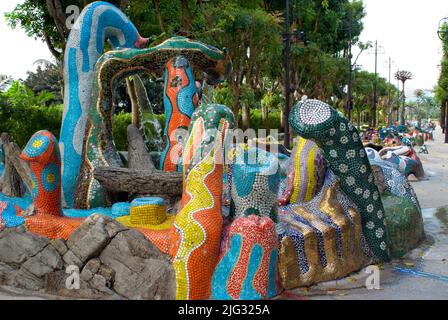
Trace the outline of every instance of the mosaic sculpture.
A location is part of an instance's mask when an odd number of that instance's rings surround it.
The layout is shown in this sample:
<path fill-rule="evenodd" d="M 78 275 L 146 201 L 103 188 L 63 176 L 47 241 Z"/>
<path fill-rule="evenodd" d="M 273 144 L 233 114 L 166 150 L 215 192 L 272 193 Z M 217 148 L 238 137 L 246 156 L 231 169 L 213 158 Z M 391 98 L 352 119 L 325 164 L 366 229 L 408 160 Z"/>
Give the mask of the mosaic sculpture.
<path fill-rule="evenodd" d="M 424 172 L 422 164 L 414 149 L 410 146 L 400 146 L 396 147 L 387 147 L 380 150 L 379 154 L 380 158 L 386 161 L 393 163 L 397 165 L 400 172 L 407 177 L 411 174 L 413 174 L 418 178 L 424 177 Z"/>
<path fill-rule="evenodd" d="M 387 229 L 390 241 L 391 256 L 394 258 L 402 258 L 407 253 L 418 246 L 425 237 L 422 214 L 420 208 L 412 201 L 404 197 L 400 197 L 393 195 L 386 195 L 385 193 L 382 197 L 387 224 Z"/>
<path fill-rule="evenodd" d="M 283 285 L 287 290 L 302 286 L 308 286 L 317 282 L 332 280 L 345 276 L 363 267 L 368 260 L 370 253 L 362 232 L 361 216 L 356 206 L 346 194 L 340 190 L 338 179 L 331 170 L 328 170 L 323 187 L 319 193 L 309 202 L 291 205 L 280 208 L 279 217 L 280 221 L 279 236 L 281 240 L 279 252 L 279 270 Z"/>
<path fill-rule="evenodd" d="M 185 144 L 183 159 L 184 189 L 181 204 L 181 208 L 176 217 L 171 234 L 171 254 L 176 275 L 176 299 L 207 299 L 210 295 L 212 276 L 218 260 L 221 239 L 222 223 L 221 208 L 223 165 L 223 149 L 226 132 L 234 124 L 233 113 L 224 105 L 201 105 L 193 114 L 189 132 L 189 136 Z"/>
<path fill-rule="evenodd" d="M 60 140 L 60 144 L 62 156 L 62 175 L 64 200 L 69 207 L 73 207 L 74 195 L 82 158 L 83 143 L 87 118 L 90 102 L 93 75 L 97 61 L 104 51 L 106 39 L 110 42 L 113 47 L 122 47 L 127 48 L 142 47 L 149 41 L 141 37 L 133 24 L 118 8 L 107 2 L 93 2 L 84 8 L 71 31 L 68 38 L 65 53 L 64 72 L 64 109 Z"/>
<path fill-rule="evenodd" d="M 231 225 L 221 260 L 217 266 L 213 276 L 212 285 L 212 298 L 222 300 L 240 299 L 245 300 L 256 300 L 273 298 L 279 293 L 276 281 L 277 273 L 278 245 L 278 241 L 274 223 L 270 218 L 263 216 L 250 215 L 246 217 L 240 217 L 233 221 Z"/>
<path fill-rule="evenodd" d="M 292 204 L 298 202 L 306 202 L 311 200 L 319 190 L 323 183 L 326 170 L 326 162 L 322 152 L 319 148 L 313 141 L 298 137 L 295 143 L 290 160 L 289 171 L 287 178 L 286 188 L 279 199 L 279 204 L 282 205 Z"/>
<path fill-rule="evenodd" d="M 37 215 L 42 214 L 46 214 L 56 216 L 62 216 L 61 199 L 61 161 L 58 143 L 53 134 L 48 131 L 39 131 L 33 135 L 22 152 L 21 158 L 29 163 L 32 173 L 32 193 L 34 206 L 34 210 Z"/>
<path fill-rule="evenodd" d="M 28 162 L 31 170 L 32 186 L 32 192 L 34 211 L 34 215 L 26 219 L 26 225 L 31 232 L 50 238 L 62 238 L 67 239 L 73 230 L 81 223 L 79 220 L 63 217 L 61 202 L 61 157 L 58 142 L 54 135 L 48 131 L 42 130 L 33 135 L 19 157 Z"/>
<path fill-rule="evenodd" d="M 6 228 L 13 228 L 21 225 L 25 223 L 25 219 L 21 216 L 24 210 L 17 205 L 7 201 L 0 201 L 0 231 Z"/>
<path fill-rule="evenodd" d="M 384 210 L 378 189 L 374 182 L 374 177 L 365 151 L 357 131 L 349 121 L 328 105 L 318 100 L 304 100 L 295 105 L 289 119 L 290 124 L 295 132 L 304 138 L 314 140 L 323 151 L 330 167 L 339 178 L 341 188 L 352 200 L 357 206 L 361 215 L 364 234 L 373 253 L 381 261 L 389 261 L 389 251 Z"/>
<path fill-rule="evenodd" d="M 369 158 L 369 162 L 373 165 L 377 165 L 381 170 L 384 176 L 385 184 L 385 191 L 389 193 L 398 197 L 406 198 L 411 201 L 420 209 L 420 206 L 415 192 L 403 173 L 400 172 L 397 165 L 391 162 L 387 161 L 381 159 L 378 152 L 370 148 L 366 148 L 366 152 Z"/>
<path fill-rule="evenodd" d="M 269 216 L 276 223 L 277 217 L 276 207 L 280 176 L 278 160 L 274 155 L 261 149 L 255 148 L 251 148 L 247 150 L 237 147 L 233 168 L 232 177 L 232 189 L 231 193 L 235 208 L 235 212 L 236 216 L 247 216 L 252 214 Z"/>
<path fill-rule="evenodd" d="M 161 155 L 160 169 L 166 171 L 181 171 L 181 161 L 183 148 L 182 145 L 183 141 L 186 137 L 181 135 L 178 129 L 183 129 L 186 134 L 190 123 L 191 116 L 198 104 L 198 94 L 191 66 L 186 57 L 180 55 L 172 59 L 167 63 L 165 71 L 164 100 L 165 116 L 166 116 L 164 134 L 164 138 L 166 142 L 166 146 Z"/>
<path fill-rule="evenodd" d="M 228 59 L 223 52 L 213 47 L 182 37 L 173 37 L 154 47 L 143 49 L 126 49 L 108 52 L 99 59 L 96 65 L 91 103 L 85 131 L 86 137 L 83 148 L 83 156 L 79 181 L 76 192 L 76 196 L 81 206 L 87 208 L 104 206 L 109 204 L 106 194 L 99 182 L 94 179 L 93 174 L 95 168 L 99 166 L 122 166 L 122 162 L 114 144 L 112 132 L 113 106 L 112 93 L 117 85 L 128 76 L 140 73 L 150 74 L 163 72 L 167 63 L 172 59 L 182 54 L 192 66 L 205 73 L 209 82 L 213 83 L 222 80 L 228 68 Z M 170 121 L 167 127 L 178 128 L 176 122 L 182 118 L 180 116 L 168 117 Z M 195 95 L 189 88 L 186 93 Z M 183 97 L 183 92 L 178 98 Z"/>

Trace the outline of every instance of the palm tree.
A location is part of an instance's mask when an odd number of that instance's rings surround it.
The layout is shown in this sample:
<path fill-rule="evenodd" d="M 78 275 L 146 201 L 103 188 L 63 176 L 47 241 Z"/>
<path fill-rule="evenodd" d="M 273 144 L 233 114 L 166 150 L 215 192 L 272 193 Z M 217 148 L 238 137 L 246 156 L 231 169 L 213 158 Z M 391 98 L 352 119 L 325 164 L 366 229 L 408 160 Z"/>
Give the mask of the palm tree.
<path fill-rule="evenodd" d="M 405 118 L 404 120 L 405 112 L 405 98 L 406 100 L 405 93 L 405 83 L 407 80 L 411 80 L 413 77 L 412 73 L 408 71 L 402 70 L 401 71 L 397 71 L 395 75 L 395 79 L 399 80 L 402 82 L 403 86 L 402 94 L 403 104 L 400 115 L 400 124 L 404 125 L 405 123 Z"/>
<path fill-rule="evenodd" d="M 7 90 L 11 84 L 13 80 L 12 77 L 2 74 L 0 74 L 0 92 L 3 92 Z"/>

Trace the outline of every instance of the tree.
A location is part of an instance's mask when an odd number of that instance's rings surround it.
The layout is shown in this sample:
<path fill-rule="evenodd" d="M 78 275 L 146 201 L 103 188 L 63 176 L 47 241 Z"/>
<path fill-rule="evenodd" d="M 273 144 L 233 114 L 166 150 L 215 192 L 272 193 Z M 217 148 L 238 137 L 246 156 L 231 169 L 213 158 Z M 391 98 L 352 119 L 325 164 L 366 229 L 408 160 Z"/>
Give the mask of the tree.
<path fill-rule="evenodd" d="M 52 94 L 53 99 L 47 101 L 48 104 L 60 104 L 63 102 L 62 95 L 62 80 L 63 82 L 62 68 L 59 61 L 53 62 L 43 59 L 35 62 L 38 66 L 35 72 L 27 71 L 27 77 L 23 83 L 30 88 L 36 95 L 40 95 L 42 92 L 46 92 Z"/>
<path fill-rule="evenodd" d="M 403 104 L 400 115 L 400 124 L 404 125 L 405 123 L 405 99 L 406 101 L 405 92 L 405 83 L 407 80 L 411 80 L 413 77 L 412 73 L 410 71 L 400 70 L 395 73 L 395 79 L 400 80 L 402 83 L 402 96 Z"/>

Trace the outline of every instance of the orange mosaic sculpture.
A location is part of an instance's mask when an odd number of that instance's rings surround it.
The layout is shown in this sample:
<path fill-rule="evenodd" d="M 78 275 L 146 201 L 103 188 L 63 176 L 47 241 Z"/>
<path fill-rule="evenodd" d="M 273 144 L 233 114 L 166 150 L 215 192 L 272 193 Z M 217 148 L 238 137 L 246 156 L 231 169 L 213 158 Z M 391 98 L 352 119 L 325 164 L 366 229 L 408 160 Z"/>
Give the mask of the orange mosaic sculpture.
<path fill-rule="evenodd" d="M 54 135 L 48 131 L 42 130 L 33 135 L 20 155 L 22 159 L 28 162 L 32 173 L 32 191 L 34 210 L 35 215 L 26 219 L 26 225 L 31 232 L 50 238 L 62 238 L 67 239 L 72 232 L 80 225 L 82 219 L 74 219 L 63 217 L 61 202 L 61 160 L 58 142 Z"/>
<path fill-rule="evenodd" d="M 233 122 L 233 115 L 227 107 L 219 105 L 202 105 L 193 114 L 189 137 L 185 145 L 183 160 L 184 188 L 181 204 L 181 210 L 177 215 L 171 231 L 171 240 L 170 250 L 176 275 L 176 299 L 209 299 L 211 291 L 211 281 L 219 256 L 222 226 L 221 206 L 223 165 L 223 144 L 227 130 Z"/>
<path fill-rule="evenodd" d="M 165 80 L 164 101 L 166 120 L 164 133 L 167 145 L 161 156 L 161 169 L 165 171 L 180 171 L 180 161 L 182 157 L 182 143 L 178 129 L 188 130 L 190 123 L 190 119 L 194 111 L 198 104 L 198 93 L 192 70 L 189 62 L 185 56 L 178 56 L 168 61 L 165 71 Z"/>

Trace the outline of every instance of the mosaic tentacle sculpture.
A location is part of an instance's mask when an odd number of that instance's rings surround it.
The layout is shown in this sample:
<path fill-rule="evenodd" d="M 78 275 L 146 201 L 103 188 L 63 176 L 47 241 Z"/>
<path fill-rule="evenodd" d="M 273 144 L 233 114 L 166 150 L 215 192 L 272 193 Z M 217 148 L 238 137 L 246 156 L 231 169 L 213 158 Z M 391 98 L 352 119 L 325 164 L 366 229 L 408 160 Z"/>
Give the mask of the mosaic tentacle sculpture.
<path fill-rule="evenodd" d="M 355 204 L 341 191 L 336 176 L 328 169 L 324 185 L 319 193 L 309 202 L 281 207 L 279 215 L 280 221 L 279 235 L 281 242 L 279 253 L 279 269 L 283 286 L 287 289 L 311 285 L 317 282 L 332 280 L 345 276 L 360 269 L 366 262 L 369 251 L 362 233 L 361 217 Z"/>
<path fill-rule="evenodd" d="M 34 206 L 34 210 L 37 215 L 42 214 L 46 214 L 56 216 L 62 216 L 61 199 L 61 194 L 60 153 L 57 140 L 49 131 L 39 131 L 33 135 L 22 152 L 21 158 L 29 163 L 32 174 L 32 193 Z"/>
<path fill-rule="evenodd" d="M 278 239 L 274 223 L 270 218 L 263 216 L 249 215 L 251 216 L 238 218 L 231 224 L 224 252 L 213 276 L 212 287 L 212 298 L 222 300 L 238 299 L 249 300 L 269 299 L 277 295 L 279 289 L 277 283 Z"/>
<path fill-rule="evenodd" d="M 186 134 L 190 123 L 191 116 L 198 104 L 198 94 L 194 77 L 189 61 L 183 56 L 178 56 L 168 61 L 165 72 L 164 97 L 165 117 L 166 115 L 164 134 L 164 138 L 166 142 L 166 146 L 161 155 L 160 165 L 160 169 L 166 171 L 181 171 L 181 166 L 180 162 L 182 155 L 182 139 L 185 139 L 178 130 L 182 128 Z"/>
<path fill-rule="evenodd" d="M 232 179 L 232 199 L 235 205 L 235 212 L 236 216 L 261 215 L 269 216 L 275 222 L 277 222 L 277 214 L 276 210 L 278 189 L 280 180 L 279 163 L 277 159 L 273 154 L 257 148 L 252 148 L 245 150 L 237 147 L 233 168 Z"/>
<path fill-rule="evenodd" d="M 406 198 L 414 203 L 420 211 L 420 205 L 416 194 L 413 188 L 408 181 L 405 176 L 399 170 L 396 164 L 388 161 L 382 160 L 377 151 L 371 148 L 365 148 L 371 165 L 377 165 L 381 170 L 384 176 L 385 184 L 385 190 L 393 195 Z"/>
<path fill-rule="evenodd" d="M 374 181 L 374 177 L 365 151 L 357 131 L 349 121 L 328 105 L 318 100 L 304 100 L 295 105 L 289 119 L 290 124 L 295 132 L 304 138 L 314 140 L 324 152 L 330 167 L 340 179 L 341 188 L 355 203 L 359 208 L 362 219 L 364 233 L 375 256 L 381 261 L 386 261 L 390 260 L 389 247 L 384 210 L 378 189 Z"/>
<path fill-rule="evenodd" d="M 79 181 L 76 192 L 76 199 L 80 206 L 85 208 L 103 206 L 108 203 L 105 194 L 100 185 L 93 177 L 94 168 L 98 166 L 122 166 L 121 160 L 114 144 L 112 132 L 113 106 L 112 93 L 120 81 L 129 76 L 141 73 L 152 74 L 157 73 L 162 75 L 167 63 L 172 59 L 180 55 L 184 56 L 192 66 L 206 73 L 208 81 L 212 83 L 222 80 L 230 65 L 227 56 L 221 51 L 205 44 L 182 37 L 173 37 L 154 47 L 143 49 L 126 49 L 108 52 L 97 61 L 93 85 L 93 91 L 85 133 L 86 137 L 83 147 L 83 156 Z M 179 117 L 171 117 L 169 126 L 174 128 Z M 177 99 L 190 96 L 182 94 Z M 190 95 L 193 91 L 186 90 Z"/>
<path fill-rule="evenodd" d="M 22 152 L 20 157 L 29 163 L 32 176 L 32 193 L 34 209 L 34 215 L 26 219 L 26 225 L 30 231 L 49 238 L 63 238 L 67 239 L 73 230 L 78 227 L 81 221 L 64 217 L 63 216 L 61 204 L 61 159 L 58 142 L 54 135 L 48 131 L 42 130 L 33 135 Z"/>
<path fill-rule="evenodd" d="M 325 159 L 322 152 L 319 148 L 313 141 L 298 137 L 292 152 L 287 180 L 286 190 L 282 193 L 284 194 L 279 198 L 279 205 L 286 205 L 290 203 L 303 202 L 308 202 L 316 195 L 323 183 L 325 177 L 326 167 Z"/>
<path fill-rule="evenodd" d="M 221 207 L 223 167 L 223 149 L 226 132 L 233 124 L 233 113 L 223 105 L 211 105 L 201 105 L 193 114 L 188 138 L 185 145 L 183 159 L 184 189 L 181 204 L 181 209 L 177 215 L 171 231 L 171 247 L 170 252 L 173 258 L 173 263 L 176 275 L 176 299 L 206 299 L 210 297 L 212 276 L 218 261 L 221 239 L 222 224 Z"/>
<path fill-rule="evenodd" d="M 103 53 L 105 41 L 109 41 L 113 47 L 143 47 L 148 40 L 141 37 L 133 24 L 118 8 L 107 2 L 94 2 L 85 7 L 75 24 L 68 38 L 65 53 L 64 72 L 64 109 L 60 140 L 60 144 L 62 156 L 62 176 L 64 200 L 70 208 L 73 204 L 74 193 L 81 163 L 82 149 L 86 123 L 90 102 L 90 96 L 96 62 Z"/>

